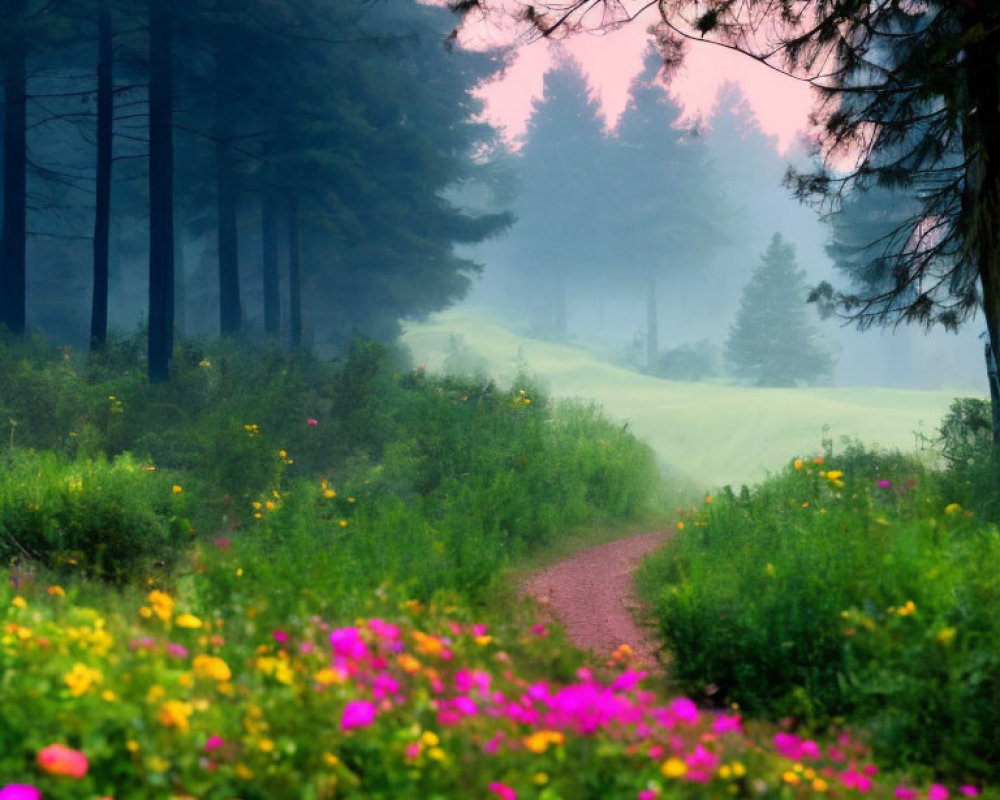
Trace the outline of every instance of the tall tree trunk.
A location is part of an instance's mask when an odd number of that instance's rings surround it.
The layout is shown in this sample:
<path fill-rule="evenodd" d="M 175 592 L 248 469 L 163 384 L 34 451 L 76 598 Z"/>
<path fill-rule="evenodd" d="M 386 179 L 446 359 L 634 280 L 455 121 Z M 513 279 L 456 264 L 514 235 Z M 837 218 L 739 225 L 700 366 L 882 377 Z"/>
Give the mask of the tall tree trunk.
<path fill-rule="evenodd" d="M 658 354 L 658 342 L 659 338 L 658 329 L 657 300 L 657 284 L 655 268 L 650 267 L 647 272 L 647 291 L 646 360 L 647 370 L 651 372 L 655 371 Z"/>
<path fill-rule="evenodd" d="M 289 200 L 288 207 L 289 263 L 289 327 L 290 345 L 293 350 L 300 349 L 302 341 L 301 288 L 301 248 L 297 202 L 294 198 Z"/>
<path fill-rule="evenodd" d="M 6 50 L 3 55 L 4 73 L 3 206 L 2 243 L 0 253 L 0 324 L 16 335 L 24 334 L 26 318 L 26 269 L 25 265 L 26 231 L 26 56 L 24 25 L 26 10 L 26 0 L 6 0 L 7 9 L 2 18 L 8 28 Z"/>
<path fill-rule="evenodd" d="M 266 334 L 273 337 L 277 336 L 280 326 L 280 290 L 278 260 L 277 225 L 277 204 L 273 194 L 269 187 L 265 186 L 262 204 L 262 245 L 264 326 Z"/>
<path fill-rule="evenodd" d="M 172 75 L 169 6 L 169 0 L 151 0 L 150 15 L 149 134 L 150 251 L 149 256 L 149 333 L 148 342 L 149 378 L 151 382 L 168 381 L 173 341 L 174 287 L 173 175 L 172 116 Z"/>
<path fill-rule="evenodd" d="M 994 33 L 969 46 L 963 63 L 969 96 L 973 99 L 974 111 L 963 120 L 964 145 L 970 165 L 967 171 L 964 215 L 970 228 L 970 243 L 978 260 L 983 309 L 987 327 L 988 345 L 994 367 L 1000 348 L 1000 231 L 997 224 L 1000 219 L 1000 33 Z M 1000 452 L 1000 404 L 993 400 L 993 438 L 995 449 Z M 986 13 L 969 4 L 964 28 L 968 30 L 986 20 L 978 18 Z M 994 378 L 988 369 L 992 397 L 1000 395 L 1000 387 L 994 386 Z"/>
<path fill-rule="evenodd" d="M 106 342 L 108 322 L 110 202 L 111 196 L 113 123 L 113 64 L 112 21 L 110 11 L 105 2 L 101 7 L 98 24 L 99 48 L 97 83 L 97 146 L 95 214 L 93 242 L 93 286 L 90 343 L 91 350 L 103 349 Z"/>
<path fill-rule="evenodd" d="M 228 141 L 221 139 L 215 145 L 216 163 L 218 255 L 220 306 L 220 331 L 223 336 L 235 336 L 239 334 L 242 323 L 238 253 L 238 243 L 235 176 L 233 153 Z"/>

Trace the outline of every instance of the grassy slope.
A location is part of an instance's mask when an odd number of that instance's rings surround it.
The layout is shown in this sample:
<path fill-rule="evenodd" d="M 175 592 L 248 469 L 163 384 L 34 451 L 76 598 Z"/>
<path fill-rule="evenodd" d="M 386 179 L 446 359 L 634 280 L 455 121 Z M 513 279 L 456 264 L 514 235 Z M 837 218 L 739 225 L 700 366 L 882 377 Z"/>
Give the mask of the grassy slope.
<path fill-rule="evenodd" d="M 708 383 L 684 383 L 648 377 L 604 361 L 584 349 L 530 338 L 495 318 L 461 309 L 436 315 L 426 323 L 410 325 L 403 340 L 418 361 L 424 361 L 430 370 L 441 370 L 456 338 L 470 352 L 482 358 L 491 377 L 511 379 L 521 370 L 538 378 L 553 395 L 594 399 L 613 417 L 626 423 L 653 447 L 666 471 L 691 478 L 704 488 L 757 481 L 792 457 L 819 452 L 826 425 L 833 440 L 856 436 L 867 444 L 913 451 L 917 432 L 933 437 L 954 393 L 870 388 L 759 389 Z"/>

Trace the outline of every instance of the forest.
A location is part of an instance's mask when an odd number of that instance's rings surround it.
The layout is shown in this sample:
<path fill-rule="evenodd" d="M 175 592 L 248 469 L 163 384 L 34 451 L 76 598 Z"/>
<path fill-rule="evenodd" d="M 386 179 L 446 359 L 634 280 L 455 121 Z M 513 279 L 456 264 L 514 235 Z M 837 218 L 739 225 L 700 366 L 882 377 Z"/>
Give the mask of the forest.
<path fill-rule="evenodd" d="M 0 7 L 2 189 L 0 262 L 0 800 L 227 800 L 372 798 L 502 800 L 684 800 L 712 798 L 1000 798 L 1000 390 L 996 372 L 1000 110 L 1000 8 L 987 3 L 665 0 L 641 9 L 622 0 L 419 2 L 415 0 L 7 0 Z M 720 87 L 705 117 L 690 117 L 672 82 L 693 47 L 719 47 L 814 88 L 812 134 L 780 153 L 738 75 Z M 644 539 L 656 547 L 621 574 L 573 573 L 586 598 L 569 615 L 600 617 L 599 593 L 635 616 L 643 638 L 607 646 L 573 639 L 566 610 L 524 587 L 554 564 Z M 649 28 L 620 114 L 611 114 L 573 40 L 642 24 Z M 516 73 L 519 54 L 541 46 L 551 56 L 531 97 L 523 135 L 490 120 L 488 98 Z M 509 39 L 475 47 L 470 33 L 497 23 Z"/>

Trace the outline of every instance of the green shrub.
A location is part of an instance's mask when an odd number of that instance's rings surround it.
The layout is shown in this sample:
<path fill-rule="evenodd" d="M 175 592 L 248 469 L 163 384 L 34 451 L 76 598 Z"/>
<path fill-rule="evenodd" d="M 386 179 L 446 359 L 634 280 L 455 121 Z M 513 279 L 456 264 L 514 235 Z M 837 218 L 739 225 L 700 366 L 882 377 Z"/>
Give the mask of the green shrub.
<path fill-rule="evenodd" d="M 121 582 L 156 561 L 162 566 L 173 561 L 189 538 L 182 485 L 171 485 L 168 477 L 148 470 L 126 455 L 109 462 L 102 458 L 71 460 L 57 454 L 15 450 L 0 461 L 0 556 L 5 564 L 17 562 L 38 562 L 60 573 L 80 573 Z"/>
<path fill-rule="evenodd" d="M 995 644 L 1000 636 L 1000 585 L 995 568 L 1000 561 L 998 532 L 938 493 L 937 477 L 910 458 L 868 451 L 854 444 L 844 454 L 820 463 L 802 459 L 741 498 L 726 491 L 683 520 L 683 528 L 666 549 L 647 561 L 640 573 L 641 592 L 652 602 L 676 677 L 687 690 L 738 703 L 749 712 L 778 718 L 788 715 L 817 727 L 841 716 L 870 726 L 877 753 L 897 764 L 927 764 L 942 774 L 999 777 L 1000 747 L 994 734 L 1000 707 L 1000 659 Z"/>

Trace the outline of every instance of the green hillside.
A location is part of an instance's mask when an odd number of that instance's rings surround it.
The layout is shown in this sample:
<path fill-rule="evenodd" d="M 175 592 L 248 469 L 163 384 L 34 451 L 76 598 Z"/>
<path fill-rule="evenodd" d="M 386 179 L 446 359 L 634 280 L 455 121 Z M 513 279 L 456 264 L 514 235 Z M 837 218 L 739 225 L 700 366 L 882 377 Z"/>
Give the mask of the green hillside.
<path fill-rule="evenodd" d="M 403 340 L 416 358 L 434 372 L 453 365 L 468 370 L 480 368 L 499 380 L 509 380 L 521 371 L 537 378 L 554 396 L 593 399 L 652 445 L 666 471 L 689 477 L 705 489 L 723 484 L 754 483 L 795 456 L 819 452 L 824 431 L 838 444 L 843 437 L 856 437 L 869 444 L 911 452 L 917 445 L 917 433 L 932 437 L 954 396 L 951 392 L 868 388 L 761 389 L 712 383 L 686 383 L 648 377 L 616 365 L 583 348 L 534 339 L 501 320 L 478 311 L 454 310 L 435 315 L 428 322 L 409 325 Z"/>

